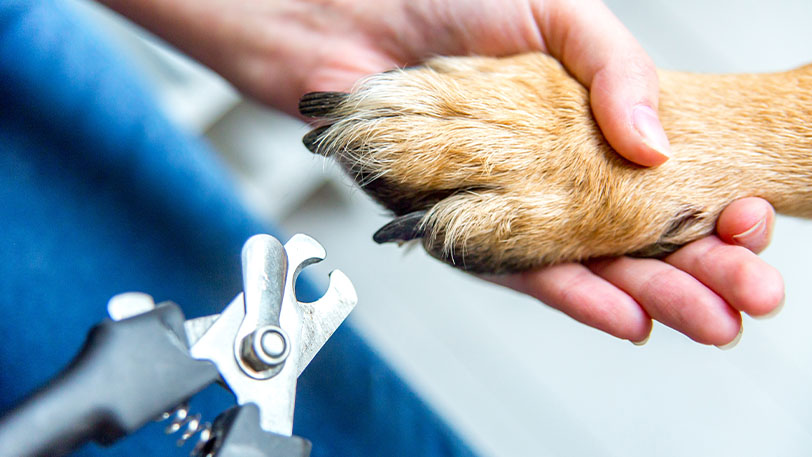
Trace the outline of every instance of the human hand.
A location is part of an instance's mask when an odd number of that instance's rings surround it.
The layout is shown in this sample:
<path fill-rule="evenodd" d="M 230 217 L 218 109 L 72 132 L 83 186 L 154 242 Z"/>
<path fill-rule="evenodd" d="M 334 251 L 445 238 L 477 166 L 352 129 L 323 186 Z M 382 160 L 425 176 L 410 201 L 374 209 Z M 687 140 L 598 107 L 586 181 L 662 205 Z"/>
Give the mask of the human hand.
<path fill-rule="evenodd" d="M 306 92 L 348 90 L 361 76 L 418 63 L 431 56 L 476 54 L 502 56 L 534 51 L 548 52 L 561 61 L 590 90 L 593 113 L 611 145 L 627 159 L 645 166 L 658 165 L 667 159 L 669 144 L 657 119 L 658 83 L 655 67 L 636 40 L 599 0 L 563 0 L 527 1 L 477 0 L 473 1 L 397 0 L 372 3 L 360 0 L 300 0 L 292 1 L 248 0 L 237 2 L 218 0 L 100 0 L 107 5 L 147 27 L 224 76 L 244 93 L 295 116 L 298 99 Z"/>
<path fill-rule="evenodd" d="M 778 271 L 755 255 L 769 244 L 775 214 L 769 203 L 759 198 L 746 198 L 734 202 L 722 213 L 717 223 L 717 235 L 698 240 L 683 247 L 662 260 L 623 257 L 589 262 L 585 264 L 565 264 L 509 276 L 485 278 L 491 281 L 530 295 L 586 324 L 616 336 L 641 344 L 648 340 L 653 318 L 701 343 L 727 347 L 735 345 L 741 335 L 741 311 L 754 316 L 767 316 L 779 310 L 784 298 L 783 281 Z"/>
<path fill-rule="evenodd" d="M 217 0 L 141 0 L 104 0 L 110 5 L 143 24 L 222 74 L 246 94 L 293 114 L 299 97 L 309 91 L 347 91 L 361 76 L 419 62 L 430 56 L 470 54 L 507 55 L 539 50 L 556 56 L 590 91 L 592 111 L 607 140 L 621 155 L 642 165 L 657 165 L 666 160 L 670 148 L 656 117 L 658 86 L 656 70 L 643 49 L 599 0 L 549 0 L 544 2 L 484 0 L 463 2 L 418 0 L 398 0 L 382 3 L 351 0 L 278 2 L 257 0 L 236 3 Z M 775 309 L 783 296 L 783 282 L 776 271 L 738 243 L 756 251 L 767 244 L 774 214 L 763 200 L 746 199 L 729 206 L 720 219 L 717 236 L 693 242 L 663 260 L 622 258 L 568 265 L 494 279 L 500 283 L 529 294 L 587 324 L 629 341 L 643 341 L 650 332 L 652 317 L 702 343 L 723 345 L 737 338 L 741 323 L 739 311 L 761 316 Z M 747 237 L 732 238 L 763 219 L 762 227 Z"/>

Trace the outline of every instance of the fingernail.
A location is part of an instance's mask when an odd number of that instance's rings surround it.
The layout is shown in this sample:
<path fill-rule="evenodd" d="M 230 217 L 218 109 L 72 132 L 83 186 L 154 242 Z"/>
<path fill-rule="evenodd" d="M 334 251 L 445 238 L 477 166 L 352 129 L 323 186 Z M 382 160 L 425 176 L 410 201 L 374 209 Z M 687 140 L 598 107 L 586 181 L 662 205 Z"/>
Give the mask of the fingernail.
<path fill-rule="evenodd" d="M 779 304 L 773 310 L 766 314 L 758 316 L 750 316 L 755 319 L 762 320 L 766 320 L 771 318 L 775 316 L 780 313 L 784 306 L 786 297 L 785 295 L 781 300 Z"/>
<path fill-rule="evenodd" d="M 767 228 L 767 218 L 765 217 L 760 220 L 750 228 L 739 234 L 731 236 L 739 244 L 746 246 L 750 246 L 760 244 L 760 239 L 765 236 Z"/>
<path fill-rule="evenodd" d="M 651 107 L 644 105 L 637 105 L 633 108 L 632 115 L 633 126 L 641 136 L 644 144 L 653 150 L 666 158 L 671 158 L 671 150 L 669 142 L 657 115 Z"/>
<path fill-rule="evenodd" d="M 739 331 L 736 337 L 730 342 L 724 345 L 717 345 L 718 348 L 722 350 L 729 350 L 737 346 L 740 341 L 742 337 L 743 331 L 743 322 L 740 327 Z"/>
<path fill-rule="evenodd" d="M 650 340 L 651 334 L 650 332 L 645 338 L 639 341 L 632 341 L 630 342 L 636 346 L 643 346 Z"/>

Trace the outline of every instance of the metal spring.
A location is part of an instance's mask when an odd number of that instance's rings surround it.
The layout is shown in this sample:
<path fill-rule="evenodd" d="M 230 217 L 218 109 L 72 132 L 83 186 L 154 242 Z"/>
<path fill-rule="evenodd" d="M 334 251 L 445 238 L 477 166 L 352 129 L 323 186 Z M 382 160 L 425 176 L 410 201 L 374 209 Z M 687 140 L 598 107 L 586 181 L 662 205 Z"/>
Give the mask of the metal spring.
<path fill-rule="evenodd" d="M 162 414 L 160 420 L 170 420 L 169 424 L 165 429 L 165 434 L 173 434 L 183 430 L 179 438 L 176 443 L 178 447 L 184 446 L 194 435 L 198 434 L 198 440 L 191 452 L 189 456 L 209 457 L 212 455 L 209 444 L 212 438 L 211 423 L 201 421 L 201 414 L 198 413 L 193 415 L 189 415 L 189 405 L 185 403 L 179 406 L 174 410 Z"/>

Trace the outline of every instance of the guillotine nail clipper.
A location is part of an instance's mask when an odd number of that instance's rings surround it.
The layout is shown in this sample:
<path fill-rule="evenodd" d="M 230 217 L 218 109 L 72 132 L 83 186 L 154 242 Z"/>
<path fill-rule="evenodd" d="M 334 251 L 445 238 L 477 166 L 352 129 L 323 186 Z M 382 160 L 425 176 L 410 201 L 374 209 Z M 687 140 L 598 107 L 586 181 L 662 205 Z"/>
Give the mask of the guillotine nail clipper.
<path fill-rule="evenodd" d="M 228 457 L 251 451 L 257 456 L 309 456 L 311 443 L 291 435 L 297 378 L 354 307 L 358 299 L 350 280 L 337 269 L 330 274 L 330 283 L 326 294 L 314 303 L 298 302 L 295 293 L 296 278 L 303 268 L 326 258 L 324 248 L 312 238 L 301 234 L 293 236 L 284 246 L 270 235 L 257 235 L 248 240 L 242 250 L 243 290 L 219 314 L 186 320 L 177 305 L 167 301 L 156 306 L 149 294 L 129 293 L 113 297 L 107 307 L 111 318 L 93 328 L 82 350 L 69 367 L 46 386 L 0 420 L 0 456 L 61 456 L 92 440 L 107 445 L 133 432 L 168 409 L 176 408 L 212 382 L 219 381 L 235 394 L 238 405 L 221 414 L 211 426 L 202 426 L 198 417 L 187 417 L 188 410 L 180 406 L 169 431 L 187 427 L 183 440 L 196 431 L 202 439 L 193 452 L 201 456 Z M 45 431 L 34 436 L 26 432 L 33 429 Z"/>

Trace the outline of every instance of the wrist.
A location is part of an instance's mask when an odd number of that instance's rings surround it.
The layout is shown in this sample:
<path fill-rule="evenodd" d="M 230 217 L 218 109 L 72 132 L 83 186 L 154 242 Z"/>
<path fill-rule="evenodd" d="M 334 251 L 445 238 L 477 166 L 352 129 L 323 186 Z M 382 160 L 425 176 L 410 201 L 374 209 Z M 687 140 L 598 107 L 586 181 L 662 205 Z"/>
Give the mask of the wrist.
<path fill-rule="evenodd" d="M 327 31 L 348 28 L 348 21 L 327 6 L 320 6 L 308 1 L 273 2 L 264 0 L 234 2 L 218 0 L 97 0 L 158 36 L 221 75 L 247 96 L 287 112 L 294 113 L 298 99 L 305 91 L 313 90 L 308 82 L 320 61 L 335 53 L 333 48 L 336 44 Z"/>
<path fill-rule="evenodd" d="M 219 8 L 217 0 L 96 0 L 122 15 L 194 58 L 211 67 L 215 67 L 224 41 L 228 41 L 231 34 L 229 22 L 234 21 L 230 16 L 231 8 Z"/>

